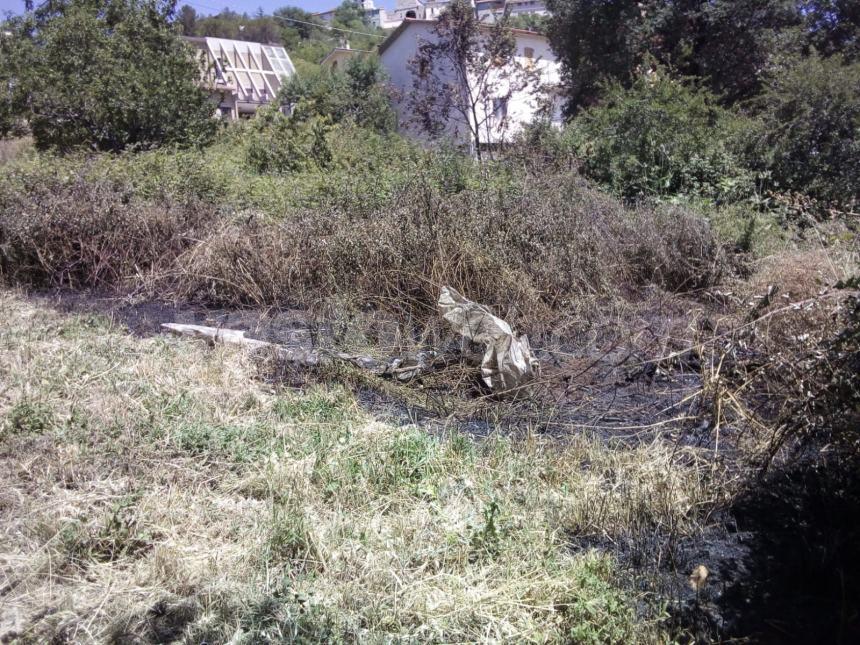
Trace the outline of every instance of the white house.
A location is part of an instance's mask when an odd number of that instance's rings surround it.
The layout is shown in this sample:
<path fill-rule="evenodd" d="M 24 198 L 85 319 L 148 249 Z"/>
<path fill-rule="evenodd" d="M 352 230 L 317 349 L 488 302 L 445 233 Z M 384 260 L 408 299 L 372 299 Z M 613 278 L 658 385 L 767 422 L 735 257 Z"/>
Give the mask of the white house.
<path fill-rule="evenodd" d="M 291 60 L 283 47 L 258 43 L 209 37 L 186 37 L 186 41 L 199 50 L 199 60 L 201 67 L 201 85 L 209 91 L 221 118 L 231 120 L 252 115 L 261 107 L 274 99 L 286 78 L 296 73 Z"/>
<path fill-rule="evenodd" d="M 384 8 L 376 7 L 374 0 L 362 0 L 356 3 L 361 5 L 368 23 L 373 26 L 385 29 L 398 27 L 403 18 L 398 18 L 395 11 L 388 11 Z M 337 8 L 336 8 L 312 14 L 324 22 L 328 23 L 333 22 Z M 405 0 L 408 2 L 413 2 L 416 0 Z"/>
<path fill-rule="evenodd" d="M 398 27 L 406 19 L 430 20 L 437 19 L 443 10 L 447 7 L 451 0 L 396 0 L 394 9 L 388 10 L 375 6 L 374 0 L 359 0 L 369 24 L 386 29 Z M 476 16 L 483 22 L 492 23 L 507 10 L 511 15 L 524 14 L 535 14 L 544 15 L 548 13 L 544 0 L 469 0 L 475 8 Z M 336 8 L 313 14 L 325 22 L 331 22 L 335 17 Z"/>
<path fill-rule="evenodd" d="M 470 118 L 468 123 L 462 118 L 453 117 L 444 126 L 445 133 L 454 140 L 471 144 L 474 130 L 478 130 L 481 144 L 495 144 L 509 140 L 537 118 L 542 107 L 549 106 L 549 116 L 552 123 L 561 125 L 560 67 L 546 37 L 538 33 L 514 29 L 513 33 L 516 40 L 515 64 L 492 72 L 490 82 L 484 86 L 490 88 L 476 107 L 475 116 Z M 414 137 L 423 138 L 423 131 L 415 122 L 409 99 L 414 83 L 413 69 L 410 63 L 417 55 L 422 42 L 433 42 L 438 38 L 434 32 L 437 21 L 406 19 L 379 47 L 380 62 L 388 73 L 395 97 L 395 107 L 403 133 Z M 526 86 L 513 85 L 505 80 L 516 67 L 529 70 L 534 77 Z M 458 83 L 453 72 L 448 72 L 446 76 L 438 80 L 439 88 L 447 84 L 454 86 Z M 482 94 L 473 86 L 462 89 L 461 94 Z"/>

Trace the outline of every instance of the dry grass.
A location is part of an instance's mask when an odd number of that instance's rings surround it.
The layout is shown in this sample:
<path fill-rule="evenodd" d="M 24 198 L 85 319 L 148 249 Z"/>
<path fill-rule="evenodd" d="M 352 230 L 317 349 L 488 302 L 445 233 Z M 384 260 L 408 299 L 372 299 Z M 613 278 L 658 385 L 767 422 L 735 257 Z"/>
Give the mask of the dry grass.
<path fill-rule="evenodd" d="M 785 251 L 762 259 L 749 279 L 728 285 L 735 300 L 727 315 L 701 336 L 702 344 L 698 349 L 703 361 L 703 399 L 710 408 L 712 428 L 726 427 L 744 431 L 733 439 L 745 460 L 767 466 L 781 452 L 781 460 L 793 458 L 811 439 L 816 447 L 856 454 L 857 402 L 860 398 L 858 335 L 857 278 L 860 274 L 856 239 L 848 243 Z"/>
<path fill-rule="evenodd" d="M 556 325 L 588 298 L 615 299 L 642 285 L 655 285 L 673 292 L 693 291 L 715 284 L 727 270 L 726 258 L 706 220 L 683 208 L 643 207 L 629 209 L 593 188 L 573 173 L 509 179 L 503 188 L 489 182 L 452 194 L 423 180 L 419 173 L 387 198 L 364 197 L 366 209 L 333 197 L 279 214 L 250 212 L 191 199 L 143 199 L 138 188 L 108 174 L 96 161 L 69 163 L 40 159 L 0 177 L 0 278 L 11 285 L 109 289 L 229 306 L 295 306 L 317 308 L 333 299 L 390 311 L 401 321 L 428 322 L 440 287 L 447 284 L 501 311 L 510 321 L 534 334 Z"/>
<path fill-rule="evenodd" d="M 436 439 L 413 427 L 393 427 L 370 420 L 347 391 L 334 387 L 287 393 L 255 381 L 252 359 L 229 350 L 172 338 L 136 339 L 94 318 L 59 315 L 3 292 L 0 334 L 0 461 L 2 524 L 0 528 L 0 638 L 32 642 L 165 642 L 259 642 L 265 640 L 628 642 L 662 640 L 659 614 L 636 617 L 635 603 L 649 600 L 621 584 L 624 575 L 607 552 L 571 550 L 575 536 L 598 536 L 611 541 L 632 533 L 667 530 L 678 537 L 697 533 L 708 510 L 725 495 L 721 477 L 692 451 L 658 441 L 637 447 L 609 447 L 582 434 L 563 444 L 532 438 L 518 443 L 500 436 L 479 442 L 456 434 Z"/>
<path fill-rule="evenodd" d="M 0 139 L 0 166 L 17 159 L 27 152 L 33 150 L 33 142 L 31 137 L 20 137 L 11 139 Z"/>

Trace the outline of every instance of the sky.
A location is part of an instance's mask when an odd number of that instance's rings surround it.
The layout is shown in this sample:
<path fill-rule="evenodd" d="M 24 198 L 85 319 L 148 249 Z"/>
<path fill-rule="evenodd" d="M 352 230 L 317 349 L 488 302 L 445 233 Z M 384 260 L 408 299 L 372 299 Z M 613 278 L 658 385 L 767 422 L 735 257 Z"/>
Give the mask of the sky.
<path fill-rule="evenodd" d="M 333 8 L 339 5 L 342 0 L 209 0 L 178 0 L 178 5 L 188 4 L 194 7 L 199 14 L 216 14 L 226 7 L 239 13 L 246 12 L 253 15 L 261 6 L 265 13 L 270 13 L 274 10 L 286 6 L 296 6 L 311 12 L 317 12 Z M 0 15 L 8 12 L 19 13 L 23 11 L 24 5 L 24 0 L 0 0 Z M 376 7 L 393 7 L 395 0 L 376 0 Z"/>

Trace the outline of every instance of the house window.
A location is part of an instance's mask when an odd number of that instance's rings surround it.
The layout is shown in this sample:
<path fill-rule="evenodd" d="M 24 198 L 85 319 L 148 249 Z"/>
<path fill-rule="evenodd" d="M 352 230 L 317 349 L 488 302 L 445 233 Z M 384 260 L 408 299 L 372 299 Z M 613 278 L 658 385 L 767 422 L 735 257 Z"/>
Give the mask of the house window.
<path fill-rule="evenodd" d="M 507 96 L 502 98 L 493 98 L 493 115 L 494 119 L 498 120 L 502 120 L 506 118 L 508 109 L 508 100 Z"/>

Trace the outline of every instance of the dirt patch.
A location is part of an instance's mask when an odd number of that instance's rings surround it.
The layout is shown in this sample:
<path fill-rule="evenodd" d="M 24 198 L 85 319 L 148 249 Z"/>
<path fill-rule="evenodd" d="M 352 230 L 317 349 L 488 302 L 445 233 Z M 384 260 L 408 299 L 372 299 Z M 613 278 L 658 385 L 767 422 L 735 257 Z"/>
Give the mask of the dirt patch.
<path fill-rule="evenodd" d="M 327 334 L 327 329 L 311 328 L 302 312 L 295 310 L 265 309 L 219 309 L 184 303 L 151 300 L 139 301 L 125 297 L 115 297 L 103 294 L 66 291 L 32 293 L 33 300 L 64 313 L 83 313 L 100 315 L 123 327 L 136 336 L 150 336 L 163 333 L 161 325 L 165 323 L 197 324 L 236 329 L 248 330 L 250 336 L 271 342 L 308 344 L 312 342 L 314 334 Z"/>
<path fill-rule="evenodd" d="M 509 426 L 511 430 L 527 426 L 546 435 L 563 437 L 573 431 L 589 431 L 608 439 L 622 439 L 634 442 L 652 440 L 656 435 L 667 436 L 686 445 L 707 446 L 712 440 L 705 426 L 700 425 L 697 392 L 702 387 L 698 366 L 688 358 L 663 364 L 654 358 L 666 349 L 656 343 L 675 312 L 667 310 L 657 324 L 662 328 L 651 333 L 652 343 L 620 347 L 617 338 L 605 337 L 601 346 L 554 339 L 551 348 L 541 349 L 536 340 L 536 352 L 543 366 L 543 377 L 535 392 L 535 405 L 516 406 L 516 414 L 493 420 L 443 411 L 433 402 L 447 394 L 448 383 L 415 384 L 422 394 L 409 402 L 373 386 L 359 388 L 359 401 L 370 411 L 392 422 L 450 426 L 453 422 L 461 430 L 480 436 L 490 433 L 492 425 Z M 86 313 L 104 316 L 138 336 L 160 335 L 162 323 L 186 323 L 245 330 L 250 337 L 294 347 L 336 346 L 344 335 L 337 322 L 320 323 L 301 310 L 259 309 L 215 309 L 190 304 L 159 301 L 137 301 L 100 294 L 63 291 L 35 293 L 32 298 L 63 313 Z M 379 321 L 370 318 L 366 321 L 352 321 L 364 335 L 380 342 L 379 353 L 393 347 L 391 338 L 381 338 Z M 492 404 L 492 396 L 472 381 L 458 383 L 463 391 L 456 394 L 468 400 L 483 399 Z M 460 343 L 451 336 L 438 340 L 446 350 L 457 351 Z"/>

